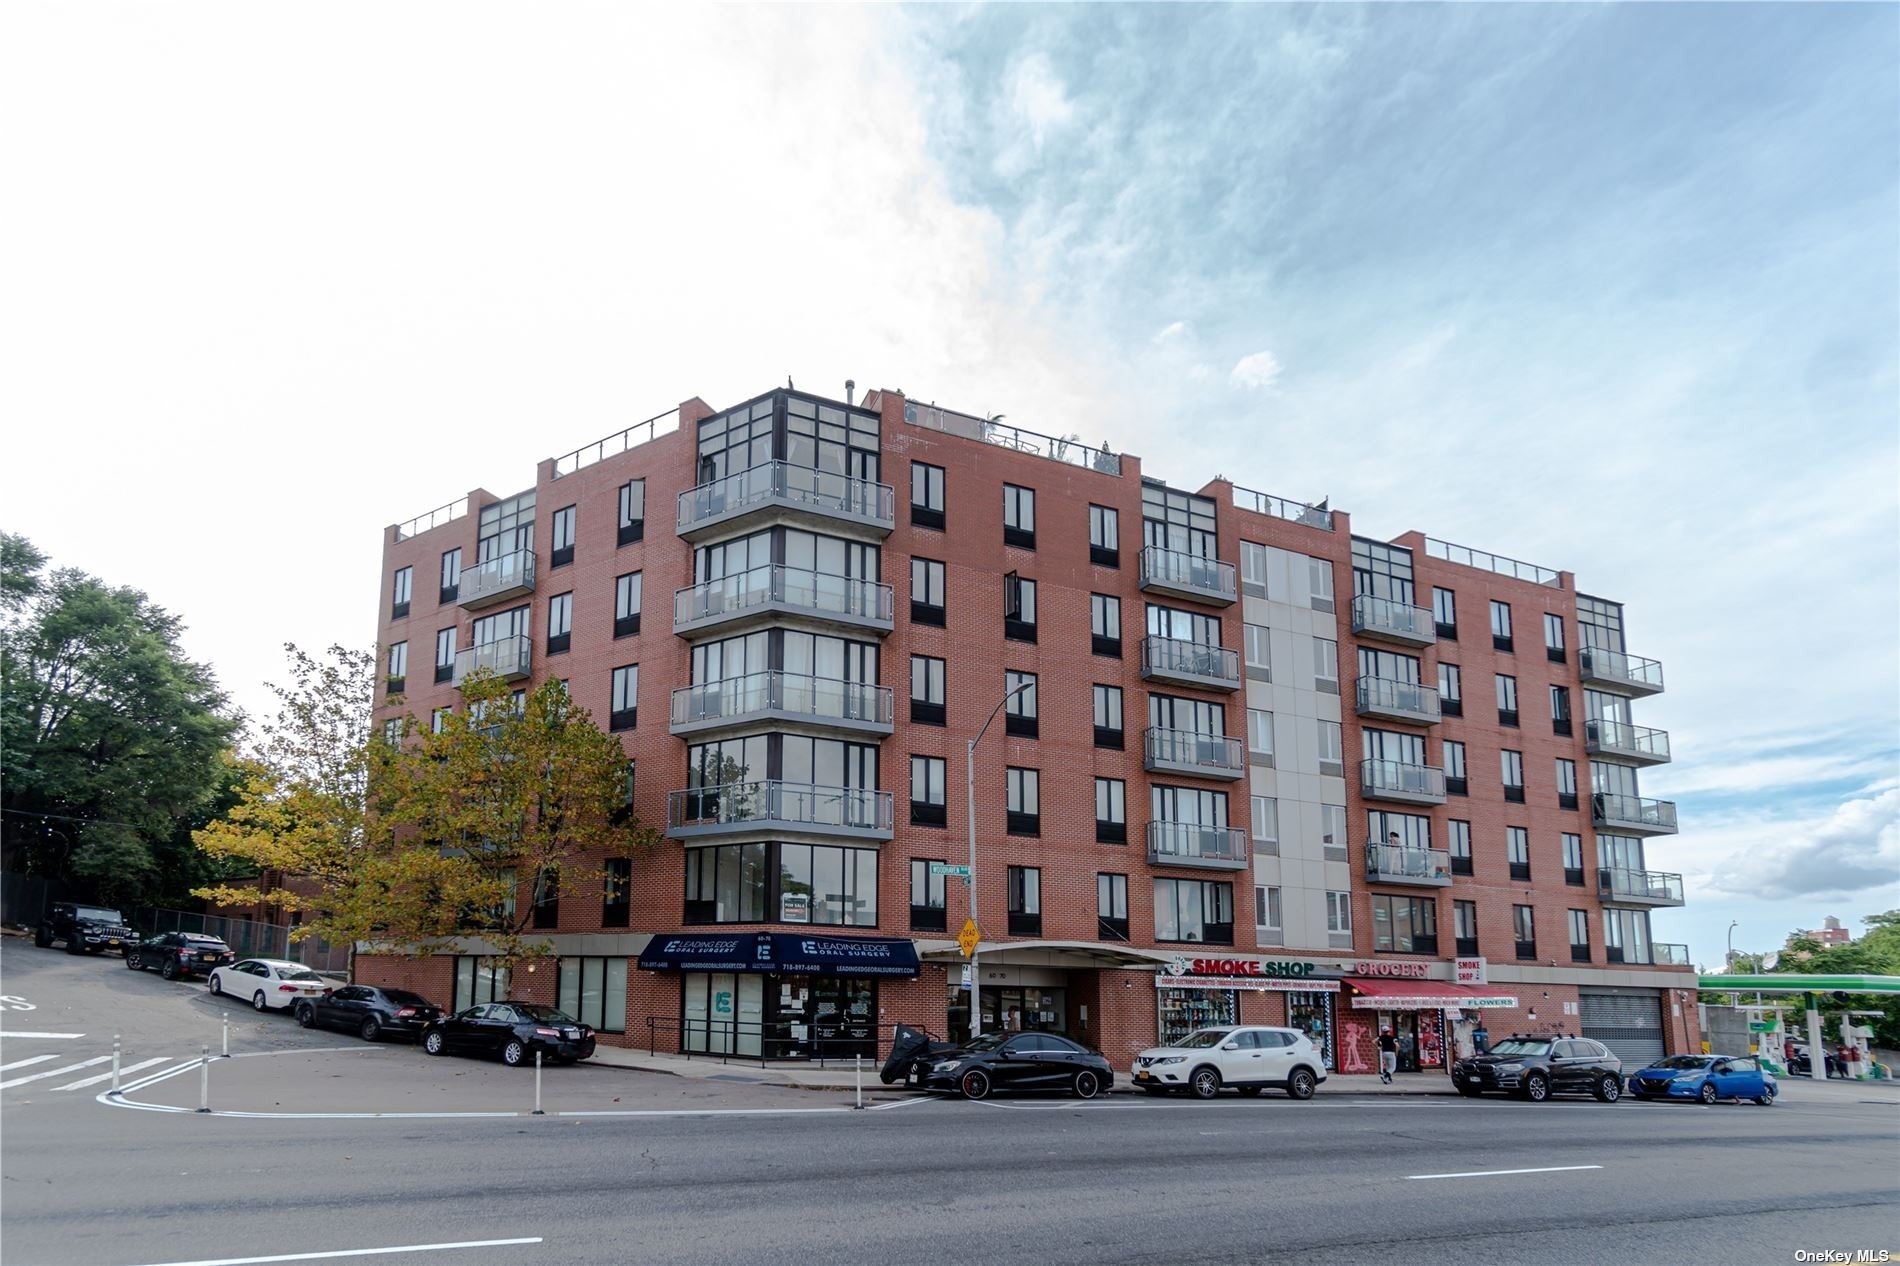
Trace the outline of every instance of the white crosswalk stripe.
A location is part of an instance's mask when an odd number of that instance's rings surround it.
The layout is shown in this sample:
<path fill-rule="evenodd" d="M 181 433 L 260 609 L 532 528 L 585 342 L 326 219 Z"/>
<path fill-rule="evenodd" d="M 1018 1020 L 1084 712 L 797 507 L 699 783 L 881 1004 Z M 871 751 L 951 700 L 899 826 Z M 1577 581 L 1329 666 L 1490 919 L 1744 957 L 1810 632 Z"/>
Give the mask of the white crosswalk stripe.
<path fill-rule="evenodd" d="M 52 1055 L 40 1055 L 0 1065 L 0 1072 L 5 1072 L 35 1064 L 52 1060 L 59 1057 Z"/>
<path fill-rule="evenodd" d="M 79 1089 L 109 1081 L 113 1074 L 109 1071 L 51 1088 L 50 1093 Z M 122 1065 L 120 1072 L 122 1079 L 139 1070 L 158 1064 L 165 1063 L 169 1057 L 157 1057 L 129 1065 Z"/>
<path fill-rule="evenodd" d="M 77 1063 L 0 1082 L 0 1091 L 5 1089 L 73 1072 L 107 1062 L 111 1059 L 111 1055 L 102 1055 Z"/>

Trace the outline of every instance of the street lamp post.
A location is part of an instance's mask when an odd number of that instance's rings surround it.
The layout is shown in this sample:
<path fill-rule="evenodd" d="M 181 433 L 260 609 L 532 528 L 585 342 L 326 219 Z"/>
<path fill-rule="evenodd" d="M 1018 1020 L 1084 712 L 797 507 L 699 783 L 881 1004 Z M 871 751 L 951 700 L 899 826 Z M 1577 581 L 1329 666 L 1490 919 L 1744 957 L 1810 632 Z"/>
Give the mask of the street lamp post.
<path fill-rule="evenodd" d="M 977 846 L 974 789 L 974 757 L 978 744 L 995 718 L 1015 695 L 1034 688 L 1035 683 L 1032 679 L 1007 692 L 966 747 L 966 810 L 969 862 L 969 874 L 966 880 L 969 902 L 969 920 L 974 926 L 977 922 L 976 850 Z M 981 1033 L 980 990 L 978 963 L 980 943 L 971 950 L 967 966 L 970 973 L 969 998 L 969 1037 L 973 1039 Z"/>

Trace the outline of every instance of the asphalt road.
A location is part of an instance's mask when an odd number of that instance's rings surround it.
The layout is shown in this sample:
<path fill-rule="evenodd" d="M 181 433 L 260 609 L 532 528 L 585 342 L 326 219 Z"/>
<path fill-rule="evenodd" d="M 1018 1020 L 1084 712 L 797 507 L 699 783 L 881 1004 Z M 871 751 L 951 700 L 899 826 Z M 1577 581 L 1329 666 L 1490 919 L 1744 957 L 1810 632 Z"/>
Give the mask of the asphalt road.
<path fill-rule="evenodd" d="M 86 1092 L 36 1093 L 37 1083 L 0 1091 L 0 1262 L 52 1266 L 130 1266 L 437 1244 L 463 1246 L 367 1258 L 407 1266 L 576 1263 L 1209 1262 L 1610 1262 L 1792 1263 L 1797 1248 L 1900 1248 L 1900 1101 L 1847 1086 L 1792 1087 L 1777 1107 L 1391 1099 L 1325 1094 L 1304 1105 L 1274 1096 L 1203 1104 L 1121 1097 L 1110 1101 L 914 1102 L 839 1112 L 839 1097 L 712 1084 L 691 1107 L 736 1104 L 747 1113 L 597 1117 L 256 1119 L 107 1108 Z M 0 945 L 0 992 L 35 1002 L 35 1012 L 0 1012 L 0 1031 L 134 1027 L 161 1045 L 173 1025 L 205 1030 L 201 991 L 8 942 Z M 285 1049 L 305 1077 L 334 1060 L 335 1101 L 346 1107 L 354 1080 L 453 1076 L 453 1064 L 408 1052 L 317 1051 L 349 1043 L 271 1019 L 255 1039 L 258 1050 Z M 595 1071 L 593 1084 L 623 1086 L 637 1104 L 675 1078 Z M 36 1040 L 0 1036 L 0 1063 L 31 1057 Z"/>

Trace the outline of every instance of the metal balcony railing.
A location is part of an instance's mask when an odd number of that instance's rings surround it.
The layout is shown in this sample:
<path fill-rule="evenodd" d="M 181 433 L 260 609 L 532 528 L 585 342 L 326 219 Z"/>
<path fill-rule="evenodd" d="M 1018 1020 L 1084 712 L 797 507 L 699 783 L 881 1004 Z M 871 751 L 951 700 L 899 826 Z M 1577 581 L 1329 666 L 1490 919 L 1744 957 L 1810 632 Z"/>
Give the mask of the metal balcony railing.
<path fill-rule="evenodd" d="M 893 797 L 891 792 L 872 789 L 774 781 L 749 781 L 672 791 L 668 798 L 668 833 L 683 837 L 740 831 L 783 830 L 812 834 L 836 834 L 858 838 L 888 838 L 893 828 Z"/>
<path fill-rule="evenodd" d="M 1249 843 L 1246 830 L 1242 828 L 1156 820 L 1149 822 L 1147 832 L 1147 854 L 1150 864 L 1229 870 L 1242 870 L 1250 865 Z"/>
<path fill-rule="evenodd" d="M 1240 682 L 1240 657 L 1237 651 L 1186 640 L 1160 637 L 1147 637 L 1141 642 L 1141 670 L 1144 678 L 1158 677 L 1190 684 L 1237 690 Z"/>
<path fill-rule="evenodd" d="M 808 720 L 819 723 L 833 721 L 856 728 L 873 728 L 889 731 L 893 725 L 894 699 L 892 688 L 772 670 L 679 688 L 672 692 L 670 722 L 674 731 L 698 729 L 724 722 L 733 723 L 768 717 Z"/>
<path fill-rule="evenodd" d="M 1609 720 L 1592 720 L 1585 723 L 1586 750 L 1590 755 L 1621 759 L 1641 764 L 1661 764 L 1671 760 L 1669 735 L 1666 731 Z"/>
<path fill-rule="evenodd" d="M 1632 656 L 1618 651 L 1586 646 L 1580 649 L 1580 672 L 1583 683 L 1627 694 L 1647 696 L 1664 690 L 1663 668 L 1659 661 Z"/>
<path fill-rule="evenodd" d="M 1436 687 L 1388 678 L 1360 677 L 1357 683 L 1357 711 L 1359 715 L 1368 715 L 1432 725 L 1440 720 L 1440 699 Z"/>
<path fill-rule="evenodd" d="M 1448 886 L 1452 883 L 1451 859 L 1448 851 L 1372 842 L 1366 845 L 1366 876 L 1369 881 L 1439 887 Z"/>
<path fill-rule="evenodd" d="M 1184 730 L 1149 727 L 1144 732 L 1144 769 L 1151 771 L 1161 770 L 1221 778 L 1238 778 L 1243 771 L 1245 756 L 1243 745 L 1238 738 Z"/>
<path fill-rule="evenodd" d="M 1656 965 L 1687 967 L 1692 966 L 1687 945 L 1678 943 L 1657 943 L 1652 943 L 1653 958 Z"/>
<path fill-rule="evenodd" d="M 892 587 L 877 582 L 770 564 L 676 591 L 674 620 L 676 632 L 752 613 L 778 609 L 888 629 L 893 619 Z"/>
<path fill-rule="evenodd" d="M 460 651 L 456 654 L 451 681 L 458 686 L 469 676 L 478 671 L 486 671 L 506 680 L 522 679 L 530 674 L 533 641 L 525 635 L 515 635 L 480 644 Z"/>
<path fill-rule="evenodd" d="M 459 605 L 466 609 L 475 609 L 498 604 L 511 598 L 532 593 L 535 585 L 536 557 L 532 551 L 519 550 L 478 563 L 461 571 L 459 586 Z"/>
<path fill-rule="evenodd" d="M 1683 880 L 1680 874 L 1611 867 L 1598 869 L 1599 896 L 1600 900 L 1666 906 L 1680 906 L 1684 904 Z"/>
<path fill-rule="evenodd" d="M 1143 590 L 1161 590 L 1198 600 L 1230 605 L 1237 597 L 1236 570 L 1232 564 L 1215 559 L 1156 546 L 1147 546 L 1140 552 L 1139 583 Z"/>
<path fill-rule="evenodd" d="M 1443 769 L 1387 759 L 1371 758 L 1361 762 L 1362 796 L 1372 798 L 1431 804 L 1443 803 L 1448 795 Z"/>
<path fill-rule="evenodd" d="M 1374 595 L 1362 594 L 1354 597 L 1352 604 L 1352 625 L 1354 633 L 1361 636 L 1399 642 L 1415 646 L 1431 645 L 1437 641 L 1436 625 L 1431 611 Z"/>
<path fill-rule="evenodd" d="M 1614 794 L 1597 794 L 1593 796 L 1593 824 L 1600 829 L 1638 835 L 1675 834 L 1678 830 L 1676 805 L 1669 801 Z"/>
<path fill-rule="evenodd" d="M 895 525 L 895 493 L 889 485 L 776 460 L 710 482 L 680 493 L 677 502 L 677 531 L 683 534 L 730 519 L 755 508 L 781 507 L 890 531 Z"/>

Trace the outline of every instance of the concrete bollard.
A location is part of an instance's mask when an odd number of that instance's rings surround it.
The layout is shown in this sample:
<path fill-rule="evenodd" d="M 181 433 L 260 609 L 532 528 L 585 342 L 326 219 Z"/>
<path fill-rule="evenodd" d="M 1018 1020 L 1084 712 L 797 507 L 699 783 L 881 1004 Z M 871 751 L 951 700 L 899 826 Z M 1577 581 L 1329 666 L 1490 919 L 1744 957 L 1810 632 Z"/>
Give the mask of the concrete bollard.
<path fill-rule="evenodd" d="M 542 1054 L 538 1049 L 535 1053 L 534 1104 L 532 1115 L 545 1115 L 542 1108 Z"/>
<path fill-rule="evenodd" d="M 209 1114 L 209 1072 L 210 1062 L 208 1045 L 201 1047 L 201 1102 L 197 1112 L 203 1114 Z"/>
<path fill-rule="evenodd" d="M 112 1079 L 109 1094 L 113 1096 L 121 1095 L 120 1083 L 121 1075 L 121 1036 L 115 1033 L 113 1041 L 112 1066 Z"/>

